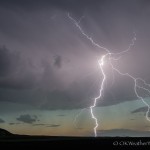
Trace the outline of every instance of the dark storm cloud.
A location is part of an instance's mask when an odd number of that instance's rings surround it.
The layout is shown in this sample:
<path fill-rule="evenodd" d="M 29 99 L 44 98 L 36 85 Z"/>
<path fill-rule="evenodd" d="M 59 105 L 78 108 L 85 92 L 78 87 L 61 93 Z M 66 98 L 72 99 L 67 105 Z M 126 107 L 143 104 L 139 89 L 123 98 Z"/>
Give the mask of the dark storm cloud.
<path fill-rule="evenodd" d="M 33 123 L 35 124 L 32 124 L 32 126 L 40 126 L 53 127 L 59 127 L 61 125 L 55 124 L 45 124 L 41 123 L 37 124 Z"/>
<path fill-rule="evenodd" d="M 11 123 L 8 124 L 11 125 L 17 125 L 21 123 L 15 123 L 11 122 Z"/>
<path fill-rule="evenodd" d="M 144 113 L 145 116 L 145 114 L 148 110 L 148 107 L 141 107 L 131 112 L 132 114 L 136 113 L 140 113 L 140 112 Z M 148 117 L 150 117 L 150 113 L 149 112 Z"/>
<path fill-rule="evenodd" d="M 7 6 L 8 7 L 10 6 L 15 8 L 16 7 L 30 11 L 42 9 L 48 9 L 50 6 L 53 7 L 64 10 L 73 11 L 71 10 L 75 11 L 79 10 L 78 11 L 84 10 L 88 5 L 88 7 L 90 6 L 94 6 L 99 3 L 102 3 L 107 0 L 99 0 L 101 1 L 95 0 L 62 0 L 64 1 L 56 0 L 31 0 L 33 1 L 27 0 L 21 0 L 23 1 L 18 0 L 14 0 L 13 2 L 10 0 L 1 0 L 0 4 L 3 6 Z"/>
<path fill-rule="evenodd" d="M 141 107 L 137 109 L 132 111 L 131 113 L 137 113 L 142 112 L 146 112 L 148 108 L 146 107 Z"/>
<path fill-rule="evenodd" d="M 10 59 L 11 57 L 9 53 L 8 48 L 7 50 L 5 46 L 2 47 L 0 47 L 0 76 L 3 76 L 8 75 L 9 71 L 11 67 L 11 63 Z"/>
<path fill-rule="evenodd" d="M 33 116 L 33 117 L 28 114 L 24 114 L 26 115 L 20 115 L 17 119 L 16 117 L 17 120 L 22 122 L 25 123 L 31 124 L 37 121 L 37 118 Z"/>
<path fill-rule="evenodd" d="M 79 127 L 75 129 L 81 130 L 84 129 Z"/>
<path fill-rule="evenodd" d="M 5 46 L 0 46 L 0 78 L 8 76 L 12 73 L 13 70 L 15 72 L 17 69 L 19 61 L 20 57 L 19 59 L 19 54 L 17 52 L 13 52 L 10 50 Z"/>
<path fill-rule="evenodd" d="M 61 68 L 62 64 L 62 57 L 58 55 L 57 55 L 55 56 L 54 57 L 54 66 L 58 67 L 56 68 Z"/>
<path fill-rule="evenodd" d="M 34 83 L 34 80 L 31 73 L 29 74 L 24 71 L 27 71 L 25 64 L 24 65 L 21 59 L 21 55 L 18 51 L 14 51 L 10 50 L 5 46 L 0 46 L 0 87 L 2 88 L 19 89 L 23 89 L 32 87 Z"/>
<path fill-rule="evenodd" d="M 4 120 L 0 118 L 0 123 L 5 123 L 5 121 Z"/>
<path fill-rule="evenodd" d="M 71 89 L 65 90 L 55 90 L 47 94 L 47 100 L 45 104 L 41 105 L 41 108 L 48 109 L 53 109 L 57 108 L 66 109 L 66 108 L 70 109 L 77 108 L 88 107 L 91 102 L 91 98 L 88 97 L 92 96 L 91 97 L 95 95 L 97 93 L 95 92 L 92 93 L 90 90 L 91 89 L 90 84 L 91 83 L 86 82 L 87 83 L 83 83 L 83 84 L 80 88 L 80 84 L 72 84 L 74 85 L 69 88 Z M 98 91 L 97 89 L 96 91 Z"/>
<path fill-rule="evenodd" d="M 48 124 L 46 124 L 32 124 L 32 126 L 44 126 Z"/>
<path fill-rule="evenodd" d="M 57 124 L 52 124 L 48 126 L 45 127 L 53 127 L 51 128 L 55 127 L 53 128 L 58 127 L 62 125 Z"/>
<path fill-rule="evenodd" d="M 59 114 L 61 115 L 56 115 L 62 117 L 67 116 L 63 114 Z"/>
<path fill-rule="evenodd" d="M 150 126 L 146 126 L 144 127 L 149 128 Z"/>
<path fill-rule="evenodd" d="M 16 125 L 16 123 L 9 123 L 9 125 Z"/>
<path fill-rule="evenodd" d="M 93 100 L 99 93 L 99 89 L 101 81 L 101 77 L 97 60 L 104 52 L 104 51 L 93 46 L 79 31 L 67 17 L 66 13 L 69 12 L 71 16 L 79 21 L 82 17 L 80 24 L 84 31 L 98 43 L 110 49 L 114 52 L 123 50 L 127 48 L 133 36 L 133 31 L 136 31 L 137 35 L 136 45 L 132 47 L 132 50 L 119 60 L 116 66 L 124 72 L 129 72 L 137 77 L 143 77 L 148 83 L 150 81 L 149 60 L 150 53 L 149 49 L 150 33 L 149 29 L 150 23 L 149 19 L 150 13 L 150 1 L 148 0 L 89 0 L 44 0 L 32 0 L 34 1 L 24 0 L 21 1 L 17 0 L 0 0 L 0 45 L 7 45 L 0 47 L 0 101 L 7 101 L 23 103 L 28 103 L 46 109 L 68 109 L 88 107 L 92 104 Z M 113 86 L 111 80 L 107 81 L 106 89 L 102 98 L 97 104 L 103 106 L 112 105 L 126 101 L 138 99 L 134 93 L 134 86 L 132 81 L 128 78 L 124 79 L 116 74 Z M 112 75 L 110 66 L 106 66 L 106 71 L 108 75 Z M 146 97 L 146 93 L 140 91 Z"/>

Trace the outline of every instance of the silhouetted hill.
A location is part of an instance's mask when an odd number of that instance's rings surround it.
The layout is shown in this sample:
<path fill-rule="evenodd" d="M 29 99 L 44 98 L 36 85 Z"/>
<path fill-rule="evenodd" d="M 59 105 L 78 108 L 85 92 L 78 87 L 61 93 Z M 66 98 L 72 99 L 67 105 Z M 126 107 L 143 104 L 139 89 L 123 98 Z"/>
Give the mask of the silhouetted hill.
<path fill-rule="evenodd" d="M 0 146 L 8 147 L 12 148 L 16 147 L 21 149 L 26 147 L 31 149 L 32 146 L 34 148 L 32 149 L 39 148 L 43 149 L 43 148 L 48 146 L 50 149 L 53 145 L 56 148 L 58 145 L 58 148 L 63 147 L 68 147 L 71 143 L 71 146 L 79 148 L 79 146 L 92 146 L 92 148 L 97 145 L 102 146 L 112 146 L 117 147 L 122 146 L 120 147 L 127 146 L 135 145 L 137 144 L 139 146 L 146 146 L 150 145 L 149 140 L 150 142 L 150 138 L 148 137 L 106 137 L 82 137 L 56 136 L 37 136 L 25 135 L 21 135 L 13 134 L 4 129 L 0 129 Z M 116 132 L 116 130 L 113 130 L 114 133 L 114 131 Z M 118 133 L 120 131 L 118 130 L 117 130 Z M 110 131 L 106 131 L 109 132 L 110 134 Z M 126 132 L 126 130 L 123 131 Z"/>
<path fill-rule="evenodd" d="M 1 129 L 0 127 L 0 137 L 12 136 L 13 134 L 4 129 Z"/>

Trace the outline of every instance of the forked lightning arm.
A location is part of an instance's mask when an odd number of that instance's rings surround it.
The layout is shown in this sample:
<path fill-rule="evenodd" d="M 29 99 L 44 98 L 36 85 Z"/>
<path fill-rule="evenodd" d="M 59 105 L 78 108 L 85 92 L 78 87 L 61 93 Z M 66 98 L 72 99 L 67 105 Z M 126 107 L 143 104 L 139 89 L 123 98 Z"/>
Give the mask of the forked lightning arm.
<path fill-rule="evenodd" d="M 138 99 L 141 99 L 144 104 L 148 107 L 148 109 L 146 113 L 146 118 L 149 122 L 150 121 L 149 117 L 148 117 L 150 109 L 150 108 L 149 104 L 145 101 L 144 102 L 144 98 L 138 95 L 137 88 L 142 89 L 150 93 L 150 91 L 149 89 L 142 86 L 138 85 L 138 80 L 143 82 L 145 86 L 146 86 L 150 87 L 150 84 L 147 84 L 144 80 L 140 78 L 136 78 L 131 75 L 128 73 L 122 73 L 122 72 L 113 66 L 112 60 L 113 60 L 117 61 L 116 57 L 120 59 L 121 55 L 129 51 L 130 51 L 131 47 L 134 46 L 134 43 L 136 39 L 136 33 L 135 35 L 133 39 L 132 38 L 132 42 L 127 49 L 118 53 L 111 53 L 111 50 L 108 49 L 98 44 L 90 37 L 85 33 L 79 24 L 75 19 L 71 17 L 69 13 L 67 15 L 68 17 L 74 24 L 79 30 L 83 36 L 87 39 L 95 46 L 106 51 L 106 54 L 102 56 L 100 60 L 98 60 L 99 65 L 103 78 L 101 83 L 100 88 L 99 96 L 94 99 L 93 105 L 90 106 L 91 117 L 94 119 L 95 123 L 94 129 L 93 127 L 95 137 L 97 137 L 97 131 L 98 125 L 99 127 L 98 121 L 96 117 L 93 112 L 93 108 L 95 108 L 98 99 L 101 99 L 103 90 L 104 90 L 104 86 L 106 79 L 106 75 L 103 68 L 105 63 L 106 57 L 108 57 L 108 60 L 111 66 L 112 70 L 117 72 L 119 74 L 123 76 L 126 76 L 132 79 L 134 83 L 134 91 Z"/>

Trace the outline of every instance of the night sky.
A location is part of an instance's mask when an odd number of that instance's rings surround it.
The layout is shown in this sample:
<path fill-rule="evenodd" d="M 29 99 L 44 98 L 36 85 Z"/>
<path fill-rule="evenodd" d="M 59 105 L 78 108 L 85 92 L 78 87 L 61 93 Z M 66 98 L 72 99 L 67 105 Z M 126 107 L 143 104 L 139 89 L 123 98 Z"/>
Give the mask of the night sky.
<path fill-rule="evenodd" d="M 67 12 L 77 21 L 86 34 L 92 38 L 98 44 L 105 47 L 114 53 L 120 52 L 128 48 L 136 32 L 136 38 L 135 45 L 113 65 L 124 73 L 128 72 L 135 77 L 140 77 L 150 84 L 150 28 L 150 0 L 51 0 L 1 0 L 0 3 L 0 128 L 3 128 L 13 133 L 23 134 L 69 136 L 93 136 L 94 121 L 91 117 L 89 108 L 93 103 L 94 99 L 99 93 L 102 76 L 99 66 L 98 61 L 105 52 L 104 50 L 96 47 L 85 37 L 68 17 Z M 105 71 L 107 78 L 102 98 L 97 103 L 97 107 L 93 110 L 97 117 L 99 124 L 97 131 L 99 136 L 114 136 L 119 135 L 123 137 L 125 133 L 130 136 L 149 136 L 150 122 L 146 120 L 145 115 L 147 108 L 145 104 L 136 97 L 134 90 L 134 81 L 127 77 L 121 76 L 116 72 L 113 72 L 109 64 L 106 63 Z M 150 103 L 149 93 L 139 89 L 140 94 L 149 105 Z"/>

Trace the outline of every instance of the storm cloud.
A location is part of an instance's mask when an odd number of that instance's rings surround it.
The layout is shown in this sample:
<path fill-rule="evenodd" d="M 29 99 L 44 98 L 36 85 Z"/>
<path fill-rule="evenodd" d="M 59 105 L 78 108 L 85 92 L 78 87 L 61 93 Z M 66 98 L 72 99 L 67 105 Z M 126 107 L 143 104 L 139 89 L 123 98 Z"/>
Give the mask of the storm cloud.
<path fill-rule="evenodd" d="M 55 128 L 61 126 L 58 124 L 52 124 L 48 126 L 45 127 L 50 127 Z"/>
<path fill-rule="evenodd" d="M 94 41 L 109 49 L 113 52 L 119 52 L 128 48 L 136 31 L 137 39 L 135 45 L 132 49 L 118 60 L 114 65 L 123 72 L 128 72 L 136 77 L 141 77 L 150 83 L 150 76 L 149 63 L 150 32 L 149 28 L 150 24 L 149 18 L 150 14 L 150 2 L 147 0 L 96 0 L 53 0 L 49 1 L 35 0 L 31 1 L 27 0 L 18 1 L 20 0 L 0 0 L 0 18 L 1 22 L 0 27 L 0 101 L 7 101 L 19 103 L 26 103 L 42 109 L 69 109 L 89 107 L 95 97 L 99 94 L 99 90 L 102 77 L 97 61 L 105 51 L 92 45 L 92 43 L 83 36 L 67 16 L 67 12 L 79 22 L 82 28 Z M 102 100 L 97 103 L 98 106 L 103 106 L 114 105 L 125 101 L 136 100 L 137 98 L 134 92 L 134 82 L 128 78 L 119 76 L 117 73 L 114 73 L 114 82 L 112 82 L 113 76 L 110 65 L 106 65 L 105 71 L 108 78 Z M 21 115 L 18 119 L 27 123 L 32 123 L 36 121 L 36 118 L 26 115 Z M 143 91 L 139 91 L 143 97 L 148 97 L 149 95 Z"/>
<path fill-rule="evenodd" d="M 0 118 L 0 123 L 5 123 L 5 121 L 4 120 Z"/>
<path fill-rule="evenodd" d="M 43 124 L 39 123 L 41 124 L 34 124 L 31 126 L 44 126 L 48 124 Z"/>
<path fill-rule="evenodd" d="M 57 55 L 56 57 L 55 55 L 54 66 L 55 66 L 59 68 L 61 68 L 62 64 L 62 60 L 61 56 Z"/>
<path fill-rule="evenodd" d="M 11 123 L 8 124 L 10 125 L 19 125 L 21 123 L 15 123 L 11 122 Z"/>
<path fill-rule="evenodd" d="M 25 123 L 31 124 L 37 121 L 37 117 L 34 117 L 33 115 L 33 117 L 28 114 L 24 114 L 26 115 L 20 115 L 17 119 L 16 117 L 17 120 L 22 122 Z"/>
<path fill-rule="evenodd" d="M 131 112 L 132 113 L 145 112 L 146 112 L 148 108 L 146 107 L 141 107 Z"/>

